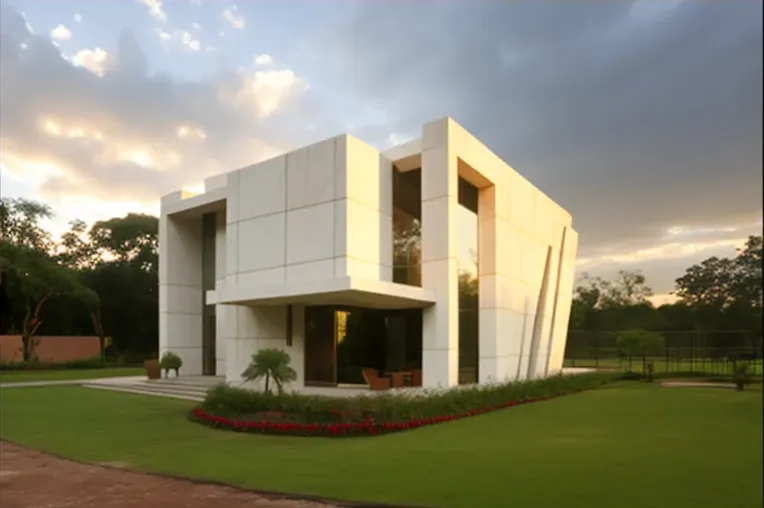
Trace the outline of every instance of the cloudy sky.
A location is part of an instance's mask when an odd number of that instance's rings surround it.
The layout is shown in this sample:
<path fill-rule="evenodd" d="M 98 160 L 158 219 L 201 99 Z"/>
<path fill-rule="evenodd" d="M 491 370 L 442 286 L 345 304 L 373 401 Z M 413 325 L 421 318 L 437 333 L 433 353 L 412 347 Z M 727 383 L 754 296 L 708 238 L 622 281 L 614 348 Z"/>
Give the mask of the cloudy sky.
<path fill-rule="evenodd" d="M 60 232 L 73 217 L 93 220 L 135 211 L 157 212 L 159 195 L 181 187 L 192 188 L 204 178 L 346 131 L 382 149 L 418 136 L 423 122 L 449 115 L 572 213 L 581 238 L 579 269 L 607 276 L 620 269 L 642 269 L 658 294 L 668 292 L 686 266 L 712 255 L 730 255 L 748 234 L 762 232 L 762 2 L 758 0 L 516 1 L 512 2 L 394 1 L 241 1 L 237 4 L 210 0 L 31 1 L 0 0 L 0 181 L 2 196 L 24 196 L 51 203 L 59 217 L 49 227 Z"/>

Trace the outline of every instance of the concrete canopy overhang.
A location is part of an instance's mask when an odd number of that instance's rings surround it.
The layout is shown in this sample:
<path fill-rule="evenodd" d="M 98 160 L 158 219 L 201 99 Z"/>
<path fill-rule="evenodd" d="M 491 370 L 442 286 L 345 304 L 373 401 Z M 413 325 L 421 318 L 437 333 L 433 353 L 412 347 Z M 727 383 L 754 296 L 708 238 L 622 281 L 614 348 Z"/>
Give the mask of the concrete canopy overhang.
<path fill-rule="evenodd" d="M 289 304 L 308 305 L 342 305 L 381 309 L 425 308 L 434 305 L 435 301 L 434 291 L 417 287 L 394 283 L 351 277 L 342 277 L 319 281 L 287 284 L 272 286 L 241 286 L 229 287 L 207 292 L 206 299 L 207 304 L 247 305 L 285 305 Z"/>
<path fill-rule="evenodd" d="M 226 208 L 227 193 L 227 188 L 216 188 L 202 194 L 192 196 L 179 192 L 163 197 L 161 205 L 163 215 L 172 216 L 176 218 L 198 218 L 207 213 L 222 211 Z"/>

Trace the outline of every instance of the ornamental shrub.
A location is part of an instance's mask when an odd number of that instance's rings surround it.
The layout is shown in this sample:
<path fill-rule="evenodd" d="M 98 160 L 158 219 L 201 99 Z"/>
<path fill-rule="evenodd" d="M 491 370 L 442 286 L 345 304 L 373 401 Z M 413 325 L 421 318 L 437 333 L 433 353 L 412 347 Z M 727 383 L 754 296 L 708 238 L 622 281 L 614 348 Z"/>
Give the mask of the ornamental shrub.
<path fill-rule="evenodd" d="M 181 358 L 176 354 L 170 351 L 163 354 L 160 360 L 160 368 L 165 372 L 165 376 L 169 375 L 169 371 L 174 371 L 177 377 L 179 375 L 179 371 L 182 366 L 183 362 Z"/>
<path fill-rule="evenodd" d="M 56 370 L 79 369 L 94 369 L 104 367 L 99 356 L 85 359 L 71 360 L 64 362 L 42 362 L 38 360 L 11 362 L 0 362 L 0 371 L 15 371 L 38 370 Z"/>
<path fill-rule="evenodd" d="M 614 379 L 618 374 L 597 372 L 574 375 L 557 376 L 536 380 L 496 384 L 463 386 L 447 390 L 401 390 L 350 397 L 334 397 L 305 395 L 294 393 L 273 394 L 232 387 L 222 384 L 210 389 L 200 407 L 205 413 L 242 420 L 261 420 L 266 412 L 269 419 L 278 414 L 285 420 L 306 423 L 317 423 L 337 421 L 357 423 L 372 419 L 378 423 L 407 421 L 462 414 L 505 406 L 509 402 L 556 396 L 597 387 Z"/>
<path fill-rule="evenodd" d="M 257 381 L 264 379 L 264 391 L 270 394 L 270 381 L 272 380 L 276 386 L 278 394 L 283 394 L 284 386 L 297 379 L 297 372 L 290 366 L 291 358 L 289 354 L 282 350 L 274 348 L 265 348 L 252 355 L 251 362 L 242 374 L 242 378 L 248 381 Z"/>

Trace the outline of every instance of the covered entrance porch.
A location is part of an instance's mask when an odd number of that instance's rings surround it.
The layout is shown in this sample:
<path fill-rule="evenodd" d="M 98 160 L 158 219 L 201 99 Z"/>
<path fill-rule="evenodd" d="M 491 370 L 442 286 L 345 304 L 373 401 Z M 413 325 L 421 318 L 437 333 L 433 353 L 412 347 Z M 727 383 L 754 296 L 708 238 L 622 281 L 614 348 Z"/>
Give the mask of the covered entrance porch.
<path fill-rule="evenodd" d="M 422 309 L 377 309 L 352 306 L 338 306 L 325 305 L 305 307 L 305 370 L 304 374 L 305 386 L 328 387 L 367 385 L 373 390 L 410 386 L 421 386 L 422 352 Z"/>

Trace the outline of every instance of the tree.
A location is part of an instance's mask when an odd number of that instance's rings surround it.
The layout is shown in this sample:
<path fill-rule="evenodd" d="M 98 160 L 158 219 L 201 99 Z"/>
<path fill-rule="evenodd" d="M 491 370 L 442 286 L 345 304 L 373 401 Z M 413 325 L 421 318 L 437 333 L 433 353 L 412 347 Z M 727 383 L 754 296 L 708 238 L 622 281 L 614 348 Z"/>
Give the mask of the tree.
<path fill-rule="evenodd" d="M 3 198 L 0 202 L 0 239 L 14 245 L 40 251 L 49 252 L 53 246 L 51 235 L 40 225 L 41 221 L 53 219 L 53 213 L 49 206 L 34 201 L 21 198 Z"/>
<path fill-rule="evenodd" d="M 0 269 L 3 273 L 3 277 L 11 287 L 11 292 L 15 292 L 23 301 L 24 314 L 21 331 L 22 339 L 23 359 L 27 361 L 34 358 L 34 336 L 42 322 L 42 311 L 45 304 L 52 296 L 70 296 L 76 298 L 87 299 L 92 302 L 93 294 L 81 285 L 73 272 L 55 262 L 46 252 L 25 246 L 21 246 L 2 240 L 0 244 Z"/>
<path fill-rule="evenodd" d="M 697 312 L 699 322 L 706 328 L 746 329 L 755 334 L 761 334 L 762 301 L 762 236 L 750 236 L 743 249 L 738 249 L 735 258 L 712 257 L 688 268 L 683 276 L 677 279 L 675 293 L 683 303 Z"/>
<path fill-rule="evenodd" d="M 97 222 L 89 228 L 83 221 L 73 221 L 68 232 L 63 235 L 57 251 L 57 258 L 59 262 L 77 271 L 80 280 L 98 294 L 100 304 L 96 307 L 90 307 L 90 320 L 100 338 L 106 333 L 114 339 L 110 348 L 128 356 L 156 354 L 158 339 L 158 262 L 157 247 L 158 218 L 149 215 L 129 214 L 124 217 Z"/>
<path fill-rule="evenodd" d="M 630 367 L 632 357 L 638 357 L 642 359 L 643 371 L 647 376 L 648 380 L 652 380 L 652 369 L 648 362 L 648 357 L 659 355 L 665 349 L 665 338 L 661 334 L 644 330 L 637 329 L 620 332 L 617 337 L 617 343 L 619 351 L 623 354 L 628 357 Z"/>
<path fill-rule="evenodd" d="M 743 249 L 738 249 L 736 257 L 734 261 L 735 267 L 735 278 L 732 287 L 734 294 L 734 299 L 738 302 L 744 305 L 761 311 L 762 307 L 763 293 L 762 266 L 762 252 L 763 240 L 762 236 L 750 236 L 747 241 Z"/>
<path fill-rule="evenodd" d="M 593 277 L 583 273 L 576 288 L 571 308 L 570 329 L 613 330 L 656 325 L 660 318 L 647 298 L 652 295 L 652 290 L 646 283 L 644 275 L 637 271 L 627 271 L 621 270 L 612 282 L 599 277 Z"/>
<path fill-rule="evenodd" d="M 733 260 L 726 258 L 719 258 L 714 256 L 688 268 L 683 276 L 677 279 L 675 293 L 683 302 L 692 307 L 713 309 L 719 311 L 725 308 L 734 300 L 733 291 L 735 264 Z"/>
<path fill-rule="evenodd" d="M 646 285 L 646 278 L 641 272 L 620 270 L 617 275 L 615 281 L 609 286 L 609 290 L 605 295 L 605 303 L 609 306 L 630 306 L 643 304 L 647 302 L 649 297 L 653 295 L 652 289 Z"/>
<path fill-rule="evenodd" d="M 242 373 L 242 377 L 247 381 L 256 381 L 265 378 L 265 392 L 270 394 L 270 380 L 272 379 L 276 385 L 279 394 L 283 394 L 283 386 L 297 379 L 297 372 L 290 366 L 291 358 L 289 354 L 282 350 L 273 348 L 268 348 L 260 350 L 252 356 L 252 360 L 246 370 Z"/>
<path fill-rule="evenodd" d="M 152 215 L 131 213 L 124 217 L 96 222 L 92 227 L 88 236 L 93 249 L 100 258 L 109 258 L 117 262 L 132 264 L 148 272 L 156 272 L 158 268 L 158 219 Z"/>
<path fill-rule="evenodd" d="M 34 358 L 35 335 L 43 323 L 42 312 L 47 302 L 60 295 L 85 304 L 94 319 L 99 315 L 97 294 L 83 285 L 74 270 L 59 262 L 54 254 L 55 246 L 47 232 L 41 226 L 40 221 L 54 217 L 47 205 L 24 199 L 5 199 L 0 204 L 0 231 L 2 235 L 0 242 L 0 270 L 3 280 L 3 292 L 7 300 L 15 299 L 21 310 L 22 357 L 27 361 Z M 13 313 L 12 304 L 8 312 Z"/>

